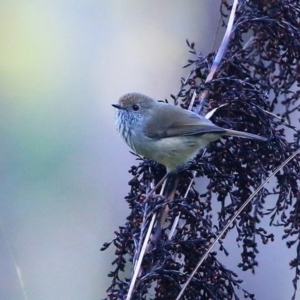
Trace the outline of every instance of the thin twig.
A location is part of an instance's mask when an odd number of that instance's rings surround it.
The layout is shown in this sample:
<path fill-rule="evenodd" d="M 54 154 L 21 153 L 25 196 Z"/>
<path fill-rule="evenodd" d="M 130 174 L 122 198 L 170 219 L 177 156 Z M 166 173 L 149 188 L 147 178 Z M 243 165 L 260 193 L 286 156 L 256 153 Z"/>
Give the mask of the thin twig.
<path fill-rule="evenodd" d="M 232 7 L 227 27 L 223 39 L 215 57 L 209 73 L 206 79 L 205 83 L 207 83 L 211 81 L 220 63 L 221 62 L 225 52 L 227 50 L 230 38 L 232 31 L 235 14 L 238 2 L 238 0 L 235 0 Z M 205 105 L 205 101 L 207 94 L 207 90 L 203 92 L 198 109 L 198 113 L 202 111 L 203 106 Z"/>
<path fill-rule="evenodd" d="M 1 214 L 0 216 L 0 227 L 7 245 L 8 250 L 11 256 L 14 266 L 16 270 L 18 280 L 22 291 L 23 297 L 26 300 L 28 299 L 25 289 L 25 286 L 22 275 L 21 270 L 18 264 L 17 263 L 14 253 L 13 253 L 11 244 L 8 238 L 3 224 Z"/>
<path fill-rule="evenodd" d="M 202 257 L 186 282 L 183 286 L 182 289 L 178 295 L 176 299 L 177 300 L 179 300 L 183 294 L 185 290 L 197 271 L 204 261 L 206 259 L 213 248 L 223 236 L 225 233 L 235 220 L 245 208 L 251 201 L 272 178 L 291 160 L 299 153 L 300 153 L 300 148 L 296 151 L 290 156 L 278 167 L 276 169 L 251 195 L 241 206 L 230 220 L 222 230 L 218 236 L 205 253 Z"/>
<path fill-rule="evenodd" d="M 141 250 L 137 261 L 134 265 L 134 272 L 131 280 L 130 285 L 127 296 L 126 295 L 126 300 L 130 300 L 135 287 L 136 280 L 138 275 L 140 272 L 141 264 L 143 260 L 148 244 L 153 227 L 158 213 L 154 213 L 151 220 L 144 240 L 143 245 Z M 163 183 L 160 193 L 161 196 L 163 194 L 167 179 L 168 173 L 163 177 L 163 178 L 150 192 L 146 197 L 147 201 L 149 200 L 149 195 L 152 195 L 157 188 Z M 141 235 L 140 238 L 142 238 Z"/>
<path fill-rule="evenodd" d="M 134 269 L 134 273 L 132 277 L 126 300 L 130 300 L 135 287 L 135 283 L 140 270 L 141 265 L 147 246 L 148 242 L 156 217 L 157 214 L 155 212 L 152 217 L 151 221 L 149 225 L 149 229 L 151 228 L 151 230 L 149 230 L 148 230 L 144 240 L 144 243 L 138 260 Z"/>

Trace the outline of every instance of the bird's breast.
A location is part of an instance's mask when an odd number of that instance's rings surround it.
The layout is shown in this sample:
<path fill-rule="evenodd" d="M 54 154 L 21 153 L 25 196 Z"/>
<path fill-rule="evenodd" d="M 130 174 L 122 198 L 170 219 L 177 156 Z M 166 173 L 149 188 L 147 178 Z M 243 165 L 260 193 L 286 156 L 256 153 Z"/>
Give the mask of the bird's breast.
<path fill-rule="evenodd" d="M 198 138 L 194 136 L 186 136 L 172 137 L 157 139 L 152 139 L 144 136 L 136 142 L 135 137 L 133 144 L 136 152 L 148 158 L 156 161 L 166 166 L 169 171 L 174 171 L 178 167 L 186 163 L 195 156 L 198 152 L 200 148 L 204 148 L 208 143 L 208 141 Z M 144 141 L 141 143 L 140 141 Z"/>

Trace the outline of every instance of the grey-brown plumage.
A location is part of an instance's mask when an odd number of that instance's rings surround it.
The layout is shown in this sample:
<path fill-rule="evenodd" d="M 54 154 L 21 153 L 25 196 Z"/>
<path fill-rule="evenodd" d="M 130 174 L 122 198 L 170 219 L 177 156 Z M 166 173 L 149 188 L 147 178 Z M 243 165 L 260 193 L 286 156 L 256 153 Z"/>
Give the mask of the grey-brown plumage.
<path fill-rule="evenodd" d="M 202 116 L 188 110 L 162 102 L 155 101 L 147 96 L 137 93 L 129 93 L 120 98 L 118 104 L 112 104 L 117 109 L 116 116 L 116 126 L 121 135 L 129 146 L 137 153 L 148 158 L 156 161 L 166 166 L 168 172 L 175 171 L 177 167 L 183 165 L 195 156 L 201 148 L 205 148 L 209 143 L 218 139 L 223 136 L 234 136 L 259 140 L 266 141 L 267 139 L 254 134 L 221 128 Z"/>

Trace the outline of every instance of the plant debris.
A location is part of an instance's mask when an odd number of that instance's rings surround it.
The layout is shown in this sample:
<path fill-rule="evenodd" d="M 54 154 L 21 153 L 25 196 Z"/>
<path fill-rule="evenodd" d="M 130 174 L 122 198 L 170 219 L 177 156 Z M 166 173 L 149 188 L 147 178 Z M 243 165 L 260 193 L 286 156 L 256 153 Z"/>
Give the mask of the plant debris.
<path fill-rule="evenodd" d="M 214 52 L 204 56 L 196 52 L 194 43 L 186 42 L 193 56 L 185 67 L 192 68 L 189 77 L 181 81 L 180 91 L 176 96 L 171 95 L 175 103 L 187 109 L 190 105 L 193 94 L 197 95 L 193 104 L 194 109 L 200 106 L 199 94 L 208 90 L 205 109 L 209 111 L 219 107 L 211 118 L 215 124 L 225 128 L 254 133 L 269 138 L 267 143 L 235 138 L 227 138 L 211 143 L 207 149 L 201 150 L 196 158 L 178 173 L 178 185 L 174 199 L 170 201 L 161 195 L 154 195 L 150 201 L 144 202 L 146 191 L 149 191 L 150 183 L 159 181 L 165 174 L 164 167 L 152 161 L 145 159 L 130 169 L 133 179 L 129 182 L 130 192 L 125 198 L 131 210 L 125 225 L 120 227 L 113 241 L 116 257 L 113 263 L 114 269 L 109 275 L 113 281 L 107 292 L 107 299 L 113 300 L 124 299 L 128 291 L 130 278 L 124 278 L 123 272 L 126 266 L 131 268 L 147 226 L 153 213 L 158 211 L 168 203 L 169 211 L 166 224 L 157 242 L 145 255 L 132 299 L 175 299 L 188 276 L 193 270 L 201 257 L 218 234 L 241 205 L 268 176 L 274 170 L 299 147 L 300 133 L 296 114 L 300 109 L 300 17 L 300 1 L 284 0 L 240 0 L 235 18 L 234 27 L 227 50 L 211 82 L 205 82 L 215 56 Z M 295 298 L 300 272 L 300 194 L 299 189 L 300 157 L 296 156 L 276 176 L 276 187 L 265 186 L 241 214 L 232 227 L 237 233 L 236 241 L 241 247 L 241 261 L 238 266 L 244 271 L 253 271 L 257 268 L 258 238 L 264 245 L 274 240 L 274 235 L 260 225 L 261 218 L 269 218 L 270 225 L 282 227 L 287 246 L 295 251 L 295 257 L 289 264 L 295 271 L 293 300 Z M 218 252 L 212 252 L 199 269 L 184 293 L 183 299 L 239 299 L 237 291 L 243 291 L 245 298 L 255 299 L 255 294 L 242 289 L 242 280 L 218 260 Z M 209 183 L 197 190 L 193 183 L 186 196 L 194 171 L 198 177 L 206 177 Z M 222 0 L 221 11 L 224 27 L 231 7 L 226 0 Z M 168 234 L 176 216 L 180 216 L 180 221 L 172 237 L 168 240 Z M 212 202 L 218 200 L 219 212 L 212 211 Z M 270 196 L 274 205 L 271 209 L 265 205 Z M 230 255 L 221 242 L 218 250 Z M 212 215 L 218 215 L 217 222 L 213 221 Z M 106 243 L 101 250 L 105 250 L 111 243 Z"/>

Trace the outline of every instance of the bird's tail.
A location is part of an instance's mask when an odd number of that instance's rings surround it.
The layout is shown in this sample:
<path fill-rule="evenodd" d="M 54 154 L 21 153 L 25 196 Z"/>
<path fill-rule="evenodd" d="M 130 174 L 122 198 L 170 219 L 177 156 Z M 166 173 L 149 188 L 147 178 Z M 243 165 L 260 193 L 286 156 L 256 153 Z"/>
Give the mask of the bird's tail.
<path fill-rule="evenodd" d="M 229 129 L 222 135 L 229 136 L 234 136 L 244 138 L 254 139 L 263 141 L 267 141 L 268 139 L 264 137 L 259 136 L 251 133 L 238 131 L 234 130 L 229 130 Z"/>

